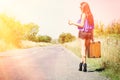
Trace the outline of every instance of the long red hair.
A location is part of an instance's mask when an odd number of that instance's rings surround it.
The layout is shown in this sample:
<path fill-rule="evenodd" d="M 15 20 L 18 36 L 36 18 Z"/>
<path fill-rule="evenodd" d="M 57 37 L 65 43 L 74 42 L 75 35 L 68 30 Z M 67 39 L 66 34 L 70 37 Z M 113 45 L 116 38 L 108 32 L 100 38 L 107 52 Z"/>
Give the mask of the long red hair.
<path fill-rule="evenodd" d="M 79 5 L 81 5 L 83 11 L 86 15 L 89 25 L 94 26 L 94 21 L 93 16 L 91 12 L 90 8 L 87 2 L 83 2 Z"/>

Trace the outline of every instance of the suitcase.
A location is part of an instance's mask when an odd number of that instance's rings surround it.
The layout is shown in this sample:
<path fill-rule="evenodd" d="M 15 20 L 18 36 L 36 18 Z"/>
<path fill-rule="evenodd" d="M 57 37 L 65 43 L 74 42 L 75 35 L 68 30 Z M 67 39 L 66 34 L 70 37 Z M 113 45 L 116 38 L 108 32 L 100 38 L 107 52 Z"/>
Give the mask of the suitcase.
<path fill-rule="evenodd" d="M 101 45 L 100 41 L 96 42 L 90 42 L 90 44 L 88 52 L 88 58 L 101 58 Z"/>

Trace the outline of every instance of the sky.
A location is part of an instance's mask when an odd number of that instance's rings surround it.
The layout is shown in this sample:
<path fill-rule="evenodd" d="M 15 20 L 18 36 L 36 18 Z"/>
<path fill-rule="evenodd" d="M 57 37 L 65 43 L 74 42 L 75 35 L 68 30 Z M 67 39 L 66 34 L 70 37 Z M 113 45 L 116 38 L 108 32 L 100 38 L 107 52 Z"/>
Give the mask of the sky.
<path fill-rule="evenodd" d="M 48 35 L 53 38 L 58 38 L 60 34 L 64 32 L 65 33 L 70 33 L 76 36 L 78 35 L 78 29 L 74 26 L 72 26 L 68 25 L 68 20 L 70 20 L 77 21 L 80 17 L 81 12 L 79 6 L 80 8 L 80 3 L 83 1 L 88 2 L 88 3 L 90 6 L 92 13 L 94 17 L 95 22 L 101 22 L 106 25 L 114 21 L 115 20 L 120 20 L 120 4 L 119 6 L 120 0 L 0 0 L 0 13 L 4 13 L 8 15 L 9 16 L 13 17 L 17 20 L 18 20 L 22 23 L 28 23 L 32 22 L 38 25 L 39 25 L 39 34 L 42 35 Z"/>

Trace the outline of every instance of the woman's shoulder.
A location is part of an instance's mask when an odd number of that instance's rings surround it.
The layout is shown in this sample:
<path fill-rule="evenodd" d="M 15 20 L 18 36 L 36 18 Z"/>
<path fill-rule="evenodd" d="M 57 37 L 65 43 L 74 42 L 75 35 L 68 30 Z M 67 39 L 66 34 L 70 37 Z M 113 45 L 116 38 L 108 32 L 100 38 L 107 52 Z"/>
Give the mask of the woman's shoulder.
<path fill-rule="evenodd" d="M 84 13 L 82 13 L 81 16 L 82 17 L 86 18 L 86 14 Z"/>

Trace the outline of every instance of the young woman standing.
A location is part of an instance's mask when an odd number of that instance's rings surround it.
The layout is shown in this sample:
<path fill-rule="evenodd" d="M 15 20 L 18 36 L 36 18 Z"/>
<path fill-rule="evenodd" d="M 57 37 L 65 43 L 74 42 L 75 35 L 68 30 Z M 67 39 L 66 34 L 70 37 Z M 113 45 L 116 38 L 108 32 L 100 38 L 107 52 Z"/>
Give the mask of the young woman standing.
<path fill-rule="evenodd" d="M 82 55 L 81 61 L 79 65 L 79 71 L 82 71 L 82 69 L 85 73 L 87 70 L 86 56 L 89 50 L 90 41 L 92 40 L 93 42 L 93 36 L 94 22 L 93 16 L 91 12 L 90 8 L 87 2 L 83 2 L 81 3 L 80 4 L 80 8 L 82 12 L 81 15 L 80 20 L 79 18 L 78 22 L 74 22 L 70 20 L 68 22 L 69 25 L 73 25 L 77 26 L 79 30 L 78 37 L 80 38 L 81 46 L 81 57 Z"/>

